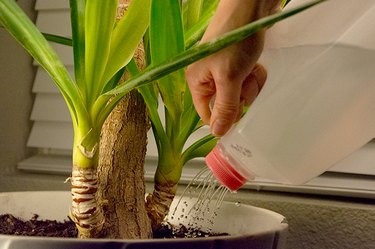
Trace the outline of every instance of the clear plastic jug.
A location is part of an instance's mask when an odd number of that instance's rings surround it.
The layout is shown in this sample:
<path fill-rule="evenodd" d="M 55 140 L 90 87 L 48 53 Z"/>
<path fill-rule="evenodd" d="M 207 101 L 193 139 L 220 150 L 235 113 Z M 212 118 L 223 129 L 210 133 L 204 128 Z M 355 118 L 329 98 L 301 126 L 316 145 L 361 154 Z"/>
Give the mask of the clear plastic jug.
<path fill-rule="evenodd" d="M 247 181 L 258 177 L 288 184 L 301 184 L 319 175 L 375 137 L 375 29 L 373 25 L 375 21 L 375 2 L 370 0 L 358 2 L 354 0 L 331 0 L 277 24 L 267 31 L 266 46 L 260 61 L 267 68 L 268 78 L 264 88 L 247 113 L 236 126 L 218 142 L 217 146 L 206 156 L 206 163 L 220 182 L 232 190 L 238 189 Z M 288 8 L 303 1 L 293 0 Z"/>

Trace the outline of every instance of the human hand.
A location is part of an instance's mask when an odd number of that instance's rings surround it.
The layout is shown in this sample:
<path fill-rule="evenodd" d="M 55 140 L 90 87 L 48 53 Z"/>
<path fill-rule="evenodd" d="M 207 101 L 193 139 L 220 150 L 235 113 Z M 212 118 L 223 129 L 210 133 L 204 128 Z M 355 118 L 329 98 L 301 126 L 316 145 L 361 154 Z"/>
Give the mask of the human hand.
<path fill-rule="evenodd" d="M 265 31 L 262 30 L 241 42 L 235 44 L 218 52 L 191 65 L 187 68 L 186 75 L 187 80 L 191 92 L 194 105 L 203 122 L 210 125 L 212 134 L 216 136 L 223 136 L 241 116 L 243 107 L 251 104 L 258 94 L 265 82 L 267 74 L 265 68 L 261 65 L 256 63 L 263 49 Z M 276 12 L 279 5 L 279 0 L 258 1 L 250 0 L 221 0 L 216 13 L 203 37 L 201 42 L 206 42 L 220 35 L 261 17 Z M 215 101 L 212 110 L 210 108 L 210 102 L 215 95 Z"/>
<path fill-rule="evenodd" d="M 234 123 L 240 119 L 244 106 L 248 106 L 253 102 L 263 86 L 266 80 L 267 74 L 265 69 L 261 64 L 249 65 L 242 68 L 238 64 L 234 71 L 226 71 L 219 68 L 222 65 L 210 64 L 204 60 L 190 66 L 187 71 L 187 77 L 193 100 L 195 107 L 203 122 L 210 125 L 212 134 L 216 136 L 222 136 L 229 130 Z M 212 110 L 210 107 L 210 102 L 215 98 Z"/>

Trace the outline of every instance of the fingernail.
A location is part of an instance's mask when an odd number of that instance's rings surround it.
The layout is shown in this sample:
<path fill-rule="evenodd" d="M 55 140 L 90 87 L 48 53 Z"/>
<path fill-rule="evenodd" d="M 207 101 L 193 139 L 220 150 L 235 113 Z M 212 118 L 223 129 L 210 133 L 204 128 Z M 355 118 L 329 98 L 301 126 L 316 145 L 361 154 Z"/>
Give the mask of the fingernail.
<path fill-rule="evenodd" d="M 226 133 L 229 128 L 229 121 L 225 119 L 218 119 L 214 121 L 211 127 L 211 131 L 214 136 L 222 136 Z"/>

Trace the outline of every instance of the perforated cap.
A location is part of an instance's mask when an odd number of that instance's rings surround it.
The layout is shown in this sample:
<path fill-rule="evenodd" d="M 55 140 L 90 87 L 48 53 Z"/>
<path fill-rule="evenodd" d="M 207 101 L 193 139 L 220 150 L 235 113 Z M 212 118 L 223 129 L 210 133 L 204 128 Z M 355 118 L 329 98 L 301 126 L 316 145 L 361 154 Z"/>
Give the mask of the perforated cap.
<path fill-rule="evenodd" d="M 207 155 L 205 160 L 207 165 L 210 169 L 219 182 L 228 188 L 233 191 L 237 190 L 247 182 L 246 178 L 244 177 L 235 170 L 222 155 L 218 147 L 216 145 L 213 150 Z"/>

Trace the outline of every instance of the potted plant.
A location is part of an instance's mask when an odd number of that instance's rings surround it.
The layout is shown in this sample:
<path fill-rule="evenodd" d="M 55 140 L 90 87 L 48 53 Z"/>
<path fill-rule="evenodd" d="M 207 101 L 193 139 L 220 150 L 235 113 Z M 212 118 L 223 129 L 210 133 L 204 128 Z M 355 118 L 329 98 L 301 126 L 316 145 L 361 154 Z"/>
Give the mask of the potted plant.
<path fill-rule="evenodd" d="M 159 151 L 159 163 L 156 175 L 156 191 L 163 189 L 170 197 L 162 206 L 162 212 L 151 219 L 156 226 L 168 212 L 181 172 L 182 166 L 189 160 L 198 156 L 204 156 L 213 145 L 214 141 L 212 136 L 204 137 L 183 152 L 183 146 L 190 134 L 200 127 L 199 119 L 192 105 L 188 90 L 185 83 L 182 69 L 191 63 L 245 38 L 263 28 L 321 2 L 317 0 L 294 9 L 270 16 L 247 25 L 206 44 L 195 45 L 207 24 L 217 1 L 167 1 L 133 0 L 123 18 L 116 23 L 115 19 L 118 1 L 70 1 L 72 25 L 72 39 L 43 35 L 26 16 L 13 0 L 0 0 L 0 22 L 49 74 L 55 82 L 66 102 L 71 114 L 74 130 L 72 181 L 72 203 L 69 216 L 76 223 L 80 238 L 93 238 L 101 236 L 104 222 L 103 205 L 99 205 L 97 168 L 99 160 L 99 146 L 101 129 L 108 116 L 122 98 L 133 89 L 138 89 L 146 103 Z M 75 80 L 72 79 L 53 49 L 49 45 L 46 38 L 72 45 L 74 53 Z M 149 66 L 142 70 L 138 69 L 132 56 L 143 38 Z M 161 123 L 157 110 L 157 100 L 158 92 L 155 88 L 156 83 L 162 96 L 167 111 L 165 128 Z M 155 193 L 146 201 L 152 218 L 154 202 Z M 117 83 L 125 70 L 132 76 L 119 86 Z M 170 32 L 175 32 L 177 41 L 163 40 Z M 158 30 L 160 22 L 166 23 L 170 29 Z M 189 21 L 183 19 L 183 10 L 188 12 Z M 200 12 L 199 4 L 206 4 L 205 11 Z M 188 122 L 181 124 L 181 118 L 187 118 Z M 170 85 L 173 78 L 174 86 Z"/>
<path fill-rule="evenodd" d="M 10 249 L 29 248 L 34 249 L 54 248 L 58 249 L 67 248 L 77 249 L 94 248 L 111 248 L 115 249 L 126 248 L 134 248 L 139 249 L 154 248 L 162 249 L 175 247 L 184 249 L 197 248 L 242 248 L 263 249 L 284 248 L 287 235 L 287 229 L 288 225 L 283 216 L 274 212 L 264 209 L 228 202 L 224 202 L 218 211 L 214 220 L 214 224 L 211 224 L 209 219 L 197 221 L 196 225 L 204 231 L 209 230 L 213 232 L 220 232 L 226 231 L 231 236 L 218 236 L 198 238 L 148 239 L 110 239 L 106 238 L 100 239 L 51 238 L 38 238 L 27 236 L 14 236 L 0 235 L 0 245 L 5 249 Z M 6 193 L 0 194 L 0 213 L 6 213 L 10 212 L 19 217 L 27 219 L 34 215 L 36 212 L 41 213 L 41 219 L 56 219 L 61 221 L 65 219 L 66 210 L 70 205 L 69 192 L 61 191 L 37 191 L 35 192 L 16 192 L 10 195 Z M 185 216 L 189 210 L 184 210 L 183 212 L 181 208 L 174 213 L 174 220 L 169 214 L 169 221 L 174 225 L 184 224 L 188 225 L 190 218 L 185 218 L 177 219 L 177 217 Z M 184 201 L 184 207 L 192 208 L 196 201 L 196 198 L 186 198 Z M 40 201 L 49 201 L 55 200 L 48 205 L 43 205 Z M 174 209 L 179 200 L 175 200 L 172 204 L 172 208 Z M 211 206 L 213 209 L 217 202 L 213 202 Z"/>

